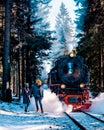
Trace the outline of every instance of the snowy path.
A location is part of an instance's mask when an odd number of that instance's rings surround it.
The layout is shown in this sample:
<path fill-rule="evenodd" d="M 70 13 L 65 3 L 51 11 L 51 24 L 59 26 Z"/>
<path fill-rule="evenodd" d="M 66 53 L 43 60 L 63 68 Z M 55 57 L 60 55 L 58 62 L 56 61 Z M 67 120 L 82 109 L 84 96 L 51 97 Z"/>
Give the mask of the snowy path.
<path fill-rule="evenodd" d="M 23 130 L 42 130 L 46 129 L 44 130 L 48 129 L 46 130 L 51 129 L 68 129 L 67 125 L 64 125 L 62 124 L 66 122 L 62 122 L 62 120 L 65 120 L 64 117 L 62 117 L 60 116 L 61 119 L 61 126 L 58 118 L 60 117 L 59 116 L 49 115 L 37 113 L 33 112 L 35 113 L 20 114 L 8 112 L 2 111 L 0 111 L 1 115 L 0 113 L 0 130 L 3 130 L 4 128 L 8 130 L 15 130 L 13 129 L 20 130 L 18 129 Z"/>
<path fill-rule="evenodd" d="M 61 113 L 59 114 L 47 112 L 43 113 L 38 112 L 38 113 L 34 111 L 31 111 L 27 113 L 24 113 L 23 109 L 24 108 L 20 106 L 22 105 L 18 105 L 13 103 L 2 103 L 4 102 L 0 103 L 0 130 L 76 130 L 76 128 L 73 123 L 73 122 L 70 121 L 65 115 Z"/>

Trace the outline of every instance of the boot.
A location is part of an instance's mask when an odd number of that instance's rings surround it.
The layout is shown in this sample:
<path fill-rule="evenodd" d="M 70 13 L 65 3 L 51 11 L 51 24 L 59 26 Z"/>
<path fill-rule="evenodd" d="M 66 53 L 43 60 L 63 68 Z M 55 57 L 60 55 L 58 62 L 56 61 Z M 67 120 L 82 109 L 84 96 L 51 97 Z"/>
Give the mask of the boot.
<path fill-rule="evenodd" d="M 36 112 L 40 111 L 38 110 L 37 108 Z"/>
<path fill-rule="evenodd" d="M 41 114 L 42 113 L 45 111 L 41 110 Z"/>
<path fill-rule="evenodd" d="M 28 110 L 25 110 L 25 112 L 28 112 Z"/>

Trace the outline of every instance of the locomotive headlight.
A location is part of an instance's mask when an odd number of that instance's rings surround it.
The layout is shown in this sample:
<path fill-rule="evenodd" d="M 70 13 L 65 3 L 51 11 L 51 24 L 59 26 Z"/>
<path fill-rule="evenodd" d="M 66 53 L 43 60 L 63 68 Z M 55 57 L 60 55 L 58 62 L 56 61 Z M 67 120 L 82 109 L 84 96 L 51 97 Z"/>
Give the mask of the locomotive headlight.
<path fill-rule="evenodd" d="M 84 88 L 85 84 L 80 84 L 80 88 Z"/>
<path fill-rule="evenodd" d="M 74 53 L 72 51 L 70 54 L 70 57 L 74 57 Z"/>
<path fill-rule="evenodd" d="M 64 83 L 63 85 L 62 83 L 61 88 L 64 89 L 65 87 Z"/>

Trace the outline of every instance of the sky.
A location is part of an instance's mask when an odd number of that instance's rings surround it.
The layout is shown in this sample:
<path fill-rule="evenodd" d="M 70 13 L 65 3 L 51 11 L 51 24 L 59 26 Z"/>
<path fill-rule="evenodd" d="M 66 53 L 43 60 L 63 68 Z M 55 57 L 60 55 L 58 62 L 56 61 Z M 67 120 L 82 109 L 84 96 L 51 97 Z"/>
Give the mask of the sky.
<path fill-rule="evenodd" d="M 69 13 L 69 15 L 72 21 L 74 22 L 74 21 L 76 17 L 74 10 L 76 9 L 75 3 L 74 0 L 52 0 L 50 4 L 52 7 L 50 10 L 50 14 L 49 17 L 51 25 L 52 30 L 53 29 L 55 24 L 55 21 L 57 14 L 59 11 L 60 6 L 62 2 L 64 3 L 66 8 Z"/>
<path fill-rule="evenodd" d="M 72 114 L 72 107 L 64 106 L 63 105 L 58 99 L 55 94 L 51 93 L 50 90 L 44 90 L 44 96 L 43 101 L 44 113 L 36 112 L 35 111 L 35 103 L 34 98 L 31 98 L 30 101 L 29 112 L 25 113 L 24 110 L 24 106 L 22 102 L 22 96 L 20 102 L 15 102 L 9 103 L 1 102 L 0 100 L 0 130 L 54 130 L 58 129 L 63 130 L 68 130 L 69 128 L 69 126 L 71 126 L 70 130 L 76 130 L 75 124 L 74 124 L 61 112 L 66 111 Z M 104 114 L 104 93 L 102 93 L 98 95 L 98 97 L 91 99 L 92 103 L 92 105 L 89 110 L 90 112 L 95 113 L 98 117 L 98 114 Z M 74 114 L 76 114 L 77 115 L 76 111 Z"/>

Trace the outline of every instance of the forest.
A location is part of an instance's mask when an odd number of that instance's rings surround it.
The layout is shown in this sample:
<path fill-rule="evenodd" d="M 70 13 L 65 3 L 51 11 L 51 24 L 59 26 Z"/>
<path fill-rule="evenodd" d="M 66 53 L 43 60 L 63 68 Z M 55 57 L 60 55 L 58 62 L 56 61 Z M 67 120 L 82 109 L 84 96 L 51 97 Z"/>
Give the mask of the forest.
<path fill-rule="evenodd" d="M 18 97 L 20 99 L 21 90 L 25 82 L 28 82 L 31 86 L 34 81 L 41 76 L 42 70 L 44 69 L 43 65 L 45 61 L 53 62 L 58 56 L 62 55 L 63 51 L 65 55 L 70 53 L 67 49 L 70 42 L 73 43 L 74 42 L 72 34 L 72 23 L 70 18 L 68 14 L 68 10 L 65 7 L 64 3 L 61 4 L 59 12 L 56 19 L 56 30 L 49 30 L 50 24 L 48 18 L 50 8 L 50 2 L 53 0 L 17 0 L 19 1 L 13 0 L 1 0 L 0 3 L 0 99 L 5 100 L 6 89 L 8 85 L 12 87 L 13 91 Z M 74 54 L 78 55 L 83 56 L 89 69 L 90 73 L 90 91 L 99 92 L 104 92 L 104 32 L 104 0 L 73 0 L 78 8 L 75 11 L 76 15 L 78 16 L 75 21 L 77 34 L 73 37 L 79 40 L 77 42 L 78 46 L 71 50 Z M 59 48 L 56 52 L 55 47 Z"/>

